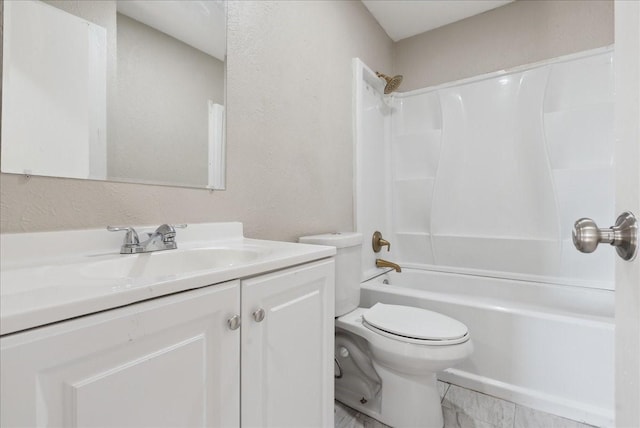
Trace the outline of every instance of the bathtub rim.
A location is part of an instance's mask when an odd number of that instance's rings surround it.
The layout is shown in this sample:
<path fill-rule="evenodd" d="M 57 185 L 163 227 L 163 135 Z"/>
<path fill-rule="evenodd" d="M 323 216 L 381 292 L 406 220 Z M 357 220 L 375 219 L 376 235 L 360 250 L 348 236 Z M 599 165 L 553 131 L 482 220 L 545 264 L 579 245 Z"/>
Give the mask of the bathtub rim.
<path fill-rule="evenodd" d="M 420 270 L 444 273 L 474 276 L 488 278 L 530 282 L 535 283 L 555 285 L 607 291 L 615 291 L 615 281 L 588 280 L 577 278 L 548 276 L 502 271 L 498 271 L 450 266 L 418 263 L 402 262 L 397 263 L 404 269 Z M 382 271 L 378 268 L 373 268 L 363 272 L 362 282 L 368 281 L 391 271 L 393 269 L 386 269 Z"/>
<path fill-rule="evenodd" d="M 541 304 L 518 304 L 518 310 L 529 315 L 534 315 L 536 311 L 544 310 L 549 317 L 578 317 L 585 320 L 591 320 L 598 323 L 615 324 L 615 291 L 613 290 L 534 281 L 465 273 L 444 270 L 426 269 L 423 264 L 418 268 L 413 265 L 403 265 L 402 267 L 405 272 L 440 275 L 459 277 L 464 280 L 489 280 L 494 279 L 501 282 L 515 281 L 527 287 L 540 287 L 539 289 L 551 290 L 557 287 L 559 291 L 570 293 L 574 292 L 579 293 L 602 294 L 611 300 L 607 303 L 606 314 L 594 313 L 585 308 L 584 312 L 569 309 L 558 306 L 545 306 Z M 361 289 L 365 288 L 374 287 L 378 284 L 393 290 L 397 290 L 399 294 L 414 297 L 429 295 L 440 298 L 449 303 L 454 303 L 461 300 L 459 293 L 451 293 L 456 297 L 449 298 L 447 293 L 439 291 L 420 290 L 416 288 L 396 285 L 392 282 L 384 285 L 381 281 L 392 276 L 399 276 L 403 273 L 396 273 L 391 269 L 387 269 L 383 272 L 379 272 L 374 276 L 362 281 L 360 285 Z M 478 293 L 476 303 L 481 302 L 476 306 L 482 306 L 496 310 L 507 312 L 516 311 L 508 304 L 515 304 L 516 300 L 493 297 L 485 297 Z"/>

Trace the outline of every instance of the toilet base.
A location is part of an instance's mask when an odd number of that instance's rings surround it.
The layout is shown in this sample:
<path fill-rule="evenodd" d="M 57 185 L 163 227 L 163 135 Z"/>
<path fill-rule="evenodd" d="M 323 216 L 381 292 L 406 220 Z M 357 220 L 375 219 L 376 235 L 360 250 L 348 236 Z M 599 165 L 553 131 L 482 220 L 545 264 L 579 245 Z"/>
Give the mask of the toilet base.
<path fill-rule="evenodd" d="M 437 379 L 435 374 L 419 376 L 400 374 L 373 362 L 375 369 L 381 380 L 382 386 L 378 396 L 365 401 L 364 398 L 345 388 L 336 387 L 335 396 L 336 400 L 364 414 L 392 427 L 399 428 L 407 427 L 424 428 L 442 428 L 444 423 L 440 397 L 437 387 Z"/>
<path fill-rule="evenodd" d="M 442 428 L 444 423 L 440 397 L 437 387 L 437 378 L 435 373 L 420 375 L 409 375 L 396 372 L 373 361 L 374 366 L 382 381 L 382 388 L 380 421 L 388 425 L 395 427 Z"/>

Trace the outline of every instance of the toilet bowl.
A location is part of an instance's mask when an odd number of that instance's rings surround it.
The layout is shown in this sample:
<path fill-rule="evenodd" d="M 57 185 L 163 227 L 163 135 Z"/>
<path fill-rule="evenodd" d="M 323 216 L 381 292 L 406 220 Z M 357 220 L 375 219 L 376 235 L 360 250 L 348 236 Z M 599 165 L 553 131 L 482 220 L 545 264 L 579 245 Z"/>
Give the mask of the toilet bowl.
<path fill-rule="evenodd" d="M 369 405 L 369 400 L 364 397 L 358 397 L 336 390 L 336 399 L 392 427 L 443 427 L 443 421 L 440 397 L 437 387 L 436 372 L 452 367 L 467 358 L 474 351 L 465 325 L 438 313 L 417 308 L 377 303 L 371 308 L 358 308 L 336 319 L 336 331 L 359 337 L 366 341 L 371 365 L 380 379 L 380 398 Z M 371 317 L 377 322 L 377 317 L 382 313 L 382 319 L 388 315 L 395 317 L 391 322 L 395 327 L 396 323 L 411 323 L 415 326 L 430 327 L 418 335 L 410 327 L 403 332 L 396 328 L 393 332 L 370 323 Z M 336 358 L 339 362 L 345 358 L 340 344 L 336 344 Z M 421 324 L 426 320 L 430 320 L 430 324 Z"/>
<path fill-rule="evenodd" d="M 361 235 L 357 233 L 344 233 L 302 237 L 299 241 L 304 243 L 336 246 L 336 285 L 335 395 L 337 400 L 392 427 L 427 427 L 442 428 L 444 424 L 436 373 L 453 366 L 470 356 L 473 350 L 467 327 L 458 321 L 445 315 L 419 308 L 378 303 L 369 308 L 358 307 L 361 272 Z"/>

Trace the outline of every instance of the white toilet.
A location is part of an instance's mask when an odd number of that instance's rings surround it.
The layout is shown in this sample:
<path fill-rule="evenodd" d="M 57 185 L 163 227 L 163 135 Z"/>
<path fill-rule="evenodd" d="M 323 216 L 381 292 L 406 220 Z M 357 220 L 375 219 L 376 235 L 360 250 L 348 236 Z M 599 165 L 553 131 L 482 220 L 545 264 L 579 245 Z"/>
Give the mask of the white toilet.
<path fill-rule="evenodd" d="M 436 372 L 452 367 L 468 357 L 473 350 L 467 327 L 458 321 L 438 313 L 419 308 L 378 303 L 370 308 L 360 308 L 361 252 L 362 235 L 358 233 L 338 233 L 303 237 L 298 241 L 303 243 L 336 246 L 337 250 L 336 261 L 335 304 L 336 326 L 335 351 L 335 392 L 337 400 L 392 427 L 443 427 L 443 418 L 436 376 Z"/>

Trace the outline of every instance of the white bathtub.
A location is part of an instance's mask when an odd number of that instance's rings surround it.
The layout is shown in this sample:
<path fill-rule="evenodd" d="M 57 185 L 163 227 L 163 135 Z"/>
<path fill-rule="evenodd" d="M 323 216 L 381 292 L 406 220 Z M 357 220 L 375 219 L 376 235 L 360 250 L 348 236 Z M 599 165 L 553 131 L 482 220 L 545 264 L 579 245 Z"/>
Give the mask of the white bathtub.
<path fill-rule="evenodd" d="M 404 268 L 401 274 L 389 273 L 362 283 L 361 306 L 369 307 L 377 302 L 421 307 L 448 315 L 463 322 L 468 326 L 476 350 L 469 361 L 438 375 L 441 380 L 459 385 L 550 413 L 599 426 L 613 426 L 614 411 L 614 291 L 556 285 Z"/>

